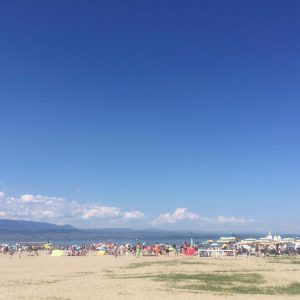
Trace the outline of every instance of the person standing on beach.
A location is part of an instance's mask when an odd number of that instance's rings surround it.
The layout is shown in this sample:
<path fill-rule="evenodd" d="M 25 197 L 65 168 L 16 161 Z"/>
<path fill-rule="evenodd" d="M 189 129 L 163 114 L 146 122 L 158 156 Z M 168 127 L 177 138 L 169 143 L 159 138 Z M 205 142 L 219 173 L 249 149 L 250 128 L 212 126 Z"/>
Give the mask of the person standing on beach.
<path fill-rule="evenodd" d="M 114 258 L 115 256 L 115 259 L 118 255 L 118 250 L 117 245 L 114 245 L 112 250 Z"/>
<path fill-rule="evenodd" d="M 168 258 L 170 250 L 169 244 L 168 242 L 165 246 L 165 253 Z"/>
<path fill-rule="evenodd" d="M 14 252 L 14 250 L 11 246 L 9 249 L 9 253 L 11 260 L 13 258 Z"/>
<path fill-rule="evenodd" d="M 22 252 L 22 247 L 20 247 L 16 250 L 18 251 L 18 256 L 20 260 Z"/>
<path fill-rule="evenodd" d="M 157 242 L 154 247 L 154 251 L 156 256 L 158 256 L 160 253 L 160 248 L 158 242 Z"/>
<path fill-rule="evenodd" d="M 178 256 L 178 252 L 177 245 L 175 244 L 173 245 L 174 251 L 174 256 Z"/>
<path fill-rule="evenodd" d="M 141 250 L 141 245 L 139 244 L 137 244 L 136 249 L 136 258 L 140 258 Z"/>
<path fill-rule="evenodd" d="M 39 256 L 37 247 L 33 246 L 32 249 L 34 252 L 35 256 Z"/>

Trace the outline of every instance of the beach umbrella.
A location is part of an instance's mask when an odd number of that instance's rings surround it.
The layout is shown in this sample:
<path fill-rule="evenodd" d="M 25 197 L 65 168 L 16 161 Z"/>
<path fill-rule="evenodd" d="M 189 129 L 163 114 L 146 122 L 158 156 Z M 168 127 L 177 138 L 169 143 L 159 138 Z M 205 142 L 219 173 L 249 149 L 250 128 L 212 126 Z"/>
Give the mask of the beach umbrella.
<path fill-rule="evenodd" d="M 55 251 L 54 249 L 51 255 L 52 257 L 56 257 L 63 256 L 65 255 L 63 250 L 60 250 L 56 249 Z"/>
<path fill-rule="evenodd" d="M 219 244 L 217 243 L 213 243 L 209 246 L 219 246 Z"/>
<path fill-rule="evenodd" d="M 208 240 L 206 241 L 205 241 L 201 244 L 206 245 L 207 245 L 211 243 L 212 242 Z"/>

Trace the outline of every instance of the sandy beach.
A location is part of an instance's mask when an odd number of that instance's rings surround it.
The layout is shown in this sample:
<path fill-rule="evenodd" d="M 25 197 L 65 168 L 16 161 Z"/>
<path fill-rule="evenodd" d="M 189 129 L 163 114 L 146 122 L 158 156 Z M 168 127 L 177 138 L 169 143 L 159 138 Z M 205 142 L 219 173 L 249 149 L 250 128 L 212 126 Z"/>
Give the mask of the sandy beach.
<path fill-rule="evenodd" d="M 24 253 L 20 259 L 16 254 L 11 260 L 9 255 L 0 255 L 0 264 L 1 268 L 0 279 L 0 299 L 47 299 L 51 300 L 84 299 L 251 299 L 299 299 L 299 283 L 291 293 L 285 287 L 300 281 L 300 257 L 296 258 L 228 257 L 213 258 L 181 257 L 143 257 L 139 259 L 130 256 L 126 257 L 98 256 L 94 253 L 81 257 L 52 257 L 45 253 L 32 257 Z"/>
<path fill-rule="evenodd" d="M 300 0 L 283 1 L 235 0 L 167 0 L 80 0 L 74 1 L 0 0 L 0 142 L 0 300 L 189 300 L 256 300 L 300 300 L 300 100 Z"/>

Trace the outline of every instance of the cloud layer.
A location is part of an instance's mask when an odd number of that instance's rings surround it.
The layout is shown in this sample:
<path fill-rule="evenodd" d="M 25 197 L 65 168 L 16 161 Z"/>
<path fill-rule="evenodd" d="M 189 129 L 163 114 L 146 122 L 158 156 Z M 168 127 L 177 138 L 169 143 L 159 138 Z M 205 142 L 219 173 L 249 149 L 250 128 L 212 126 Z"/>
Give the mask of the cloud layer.
<path fill-rule="evenodd" d="M 217 219 L 218 222 L 222 224 L 239 224 L 248 223 L 259 222 L 257 221 L 252 219 L 238 218 L 231 216 L 232 217 L 227 217 L 220 215 Z"/>
<path fill-rule="evenodd" d="M 198 214 L 191 212 L 189 212 L 187 208 L 177 208 L 173 214 L 169 213 L 166 213 L 161 215 L 151 223 L 155 224 L 166 223 L 177 223 L 183 221 L 189 221 L 193 222 L 199 220 L 199 218 L 200 218 Z"/>
<path fill-rule="evenodd" d="M 63 198 L 40 195 L 24 194 L 19 197 L 6 196 L 4 192 L 0 192 L 0 218 L 17 219 L 52 222 L 58 224 L 64 224 L 66 223 L 77 226 L 89 227 L 108 226 L 128 226 L 132 225 L 136 222 L 145 227 L 151 226 L 176 229 L 191 228 L 196 230 L 213 229 L 221 229 L 230 226 L 246 226 L 250 223 L 255 224 L 256 220 L 232 216 L 228 217 L 222 215 L 212 218 L 201 216 L 198 213 L 190 211 L 186 207 L 177 208 L 172 212 L 166 212 L 153 219 L 148 219 L 143 212 L 136 210 L 125 210 L 113 206 L 89 203 L 80 203 L 76 201 L 70 201 Z"/>
<path fill-rule="evenodd" d="M 88 204 L 81 204 L 75 201 L 69 201 L 63 198 L 54 197 L 39 195 L 24 194 L 19 197 L 11 197 L 7 196 L 2 192 L 0 192 L 0 217 L 4 218 L 55 222 L 55 223 L 68 222 L 72 223 L 73 220 L 81 221 L 98 219 L 117 219 L 121 221 L 136 220 L 143 219 L 145 215 L 141 212 L 136 210 L 132 211 L 124 211 L 119 208 L 107 206 Z"/>

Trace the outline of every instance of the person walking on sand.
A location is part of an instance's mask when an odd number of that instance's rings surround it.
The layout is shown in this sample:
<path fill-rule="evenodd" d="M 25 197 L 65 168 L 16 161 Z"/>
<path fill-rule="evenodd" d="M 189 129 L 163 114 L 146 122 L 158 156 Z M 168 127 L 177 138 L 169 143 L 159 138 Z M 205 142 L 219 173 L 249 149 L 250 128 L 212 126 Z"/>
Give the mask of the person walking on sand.
<path fill-rule="evenodd" d="M 174 251 L 172 252 L 174 252 L 174 256 L 178 256 L 178 248 L 176 244 L 174 242 L 173 247 Z"/>
<path fill-rule="evenodd" d="M 141 252 L 141 245 L 139 244 L 137 244 L 136 249 L 136 258 L 140 258 Z"/>
<path fill-rule="evenodd" d="M 18 251 L 18 256 L 20 260 L 22 252 L 22 247 L 19 247 L 17 251 Z"/>
<path fill-rule="evenodd" d="M 160 248 L 158 242 L 157 242 L 154 247 L 154 251 L 156 256 L 159 256 L 160 252 Z"/>
<path fill-rule="evenodd" d="M 165 254 L 168 258 L 170 250 L 169 244 L 168 242 L 165 246 Z"/>
<path fill-rule="evenodd" d="M 11 259 L 12 259 L 14 254 L 14 249 L 11 247 L 10 246 L 9 253 Z"/>
<path fill-rule="evenodd" d="M 39 256 L 38 249 L 37 248 L 33 246 L 33 249 L 35 256 Z"/>
<path fill-rule="evenodd" d="M 113 256 L 116 258 L 118 255 L 118 249 L 117 245 L 114 245 L 113 248 Z"/>

